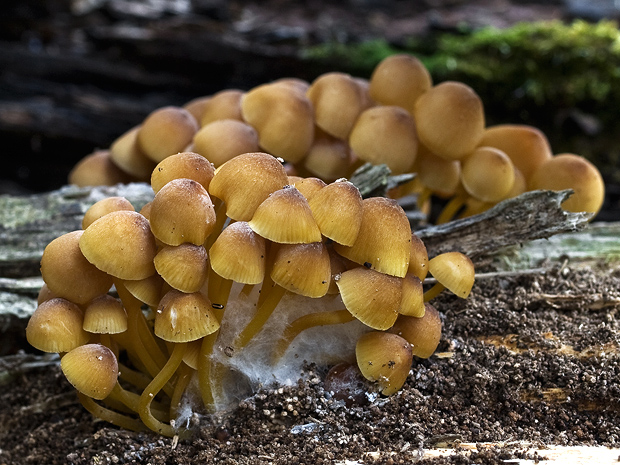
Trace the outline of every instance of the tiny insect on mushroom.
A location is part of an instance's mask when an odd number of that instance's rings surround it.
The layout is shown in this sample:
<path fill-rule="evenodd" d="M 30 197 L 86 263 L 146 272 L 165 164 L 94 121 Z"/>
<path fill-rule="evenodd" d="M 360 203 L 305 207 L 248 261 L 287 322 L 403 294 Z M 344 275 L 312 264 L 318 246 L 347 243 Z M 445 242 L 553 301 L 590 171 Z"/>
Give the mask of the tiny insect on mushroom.
<path fill-rule="evenodd" d="M 381 393 L 387 396 L 394 394 L 403 386 L 409 373 L 412 362 L 412 354 L 411 345 L 403 338 L 395 334 L 377 331 L 373 331 L 365 334 L 360 337 L 356 345 L 356 357 L 358 366 L 365 379 L 378 382 Z"/>
<path fill-rule="evenodd" d="M 429 260 L 428 269 L 437 282 L 427 291 L 424 294 L 424 300 L 428 302 L 434 298 L 445 289 L 447 289 L 454 293 L 457 297 L 464 298 L 468 297 L 474 284 L 475 276 L 474 266 L 471 260 L 463 253 L 454 251 L 440 254 Z"/>

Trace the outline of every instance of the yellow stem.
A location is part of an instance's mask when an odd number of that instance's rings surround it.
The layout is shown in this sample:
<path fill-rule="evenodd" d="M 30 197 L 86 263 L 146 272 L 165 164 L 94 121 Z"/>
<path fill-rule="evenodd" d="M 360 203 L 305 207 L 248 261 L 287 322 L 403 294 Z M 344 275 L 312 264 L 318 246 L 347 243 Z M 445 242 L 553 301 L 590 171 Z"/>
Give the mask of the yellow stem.
<path fill-rule="evenodd" d="M 163 423 L 156 419 L 151 410 L 151 404 L 156 396 L 173 376 L 181 363 L 186 349 L 187 343 L 176 343 L 170 357 L 162 369 L 145 389 L 140 397 L 139 411 L 140 417 L 145 425 L 150 429 L 165 436 L 171 437 L 175 435 L 176 431 L 171 425 Z M 171 393 L 170 397 L 174 396 Z"/>
<path fill-rule="evenodd" d="M 444 207 L 437 218 L 436 224 L 443 224 L 448 222 L 455 218 L 456 214 L 462 207 L 466 199 L 462 195 L 457 195 L 452 197 L 448 203 Z"/>
<path fill-rule="evenodd" d="M 212 358 L 213 350 L 219 331 L 208 335 L 203 338 L 198 363 L 198 377 L 200 390 L 204 406 L 210 411 L 212 411 L 214 406 L 214 399 L 213 395 L 211 374 L 212 370 Z"/>
<path fill-rule="evenodd" d="M 118 383 L 117 383 L 111 393 L 106 397 L 105 402 L 112 401 L 118 402 L 135 413 L 139 413 L 140 399 L 140 395 L 126 390 Z M 154 416 L 161 421 L 168 421 L 170 417 L 168 414 L 169 406 L 154 401 L 151 407 Z"/>
<path fill-rule="evenodd" d="M 294 339 L 302 332 L 310 328 L 320 326 L 340 324 L 346 323 L 354 320 L 356 318 L 346 309 L 337 310 L 313 313 L 301 316 L 292 322 L 284 331 L 281 337 L 276 344 L 273 357 L 273 364 L 278 363 Z"/>
<path fill-rule="evenodd" d="M 235 342 L 235 346 L 240 349 L 244 347 L 250 342 L 252 338 L 258 334 L 279 303 L 286 291 L 284 288 L 274 283 L 271 288 L 266 291 L 264 285 L 261 290 L 261 294 L 265 294 L 264 299 L 258 307 L 254 316 L 251 320 L 237 337 Z"/>
<path fill-rule="evenodd" d="M 134 370 L 123 364 L 119 362 L 119 377 L 120 379 L 129 383 L 142 391 L 149 384 L 152 378 L 139 371 Z"/>
<path fill-rule="evenodd" d="M 208 251 L 219 236 L 223 229 L 226 222 L 228 218 L 226 215 L 226 207 L 224 202 L 221 202 L 217 207 L 215 211 L 216 213 L 216 222 L 213 231 L 206 240 L 204 244 L 205 249 Z"/>
<path fill-rule="evenodd" d="M 196 371 L 183 362 L 177 371 L 177 380 L 172 398 L 171 399 L 170 410 L 170 418 L 176 418 L 181 400 L 184 393 L 191 380 L 191 376 Z"/>
<path fill-rule="evenodd" d="M 144 424 L 139 419 L 130 417 L 126 415 L 113 411 L 96 403 L 93 399 L 83 394 L 78 392 L 79 400 L 86 410 L 96 417 L 101 419 L 107 422 L 128 430 L 135 431 L 143 431 L 146 429 Z"/>
<path fill-rule="evenodd" d="M 428 302 L 436 297 L 445 289 L 444 285 L 438 282 L 437 282 L 428 290 L 424 293 L 424 302 Z"/>

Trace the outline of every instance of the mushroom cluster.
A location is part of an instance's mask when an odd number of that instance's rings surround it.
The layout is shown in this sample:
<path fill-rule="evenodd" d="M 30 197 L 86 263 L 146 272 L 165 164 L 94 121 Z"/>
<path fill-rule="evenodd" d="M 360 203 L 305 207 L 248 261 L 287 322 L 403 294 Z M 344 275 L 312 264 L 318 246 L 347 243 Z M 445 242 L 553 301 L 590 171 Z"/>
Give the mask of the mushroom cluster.
<path fill-rule="evenodd" d="M 431 197 L 444 199 L 445 207 L 436 222 L 444 222 L 456 217 L 479 213 L 503 200 L 533 189 L 572 189 L 576 192 L 563 206 L 570 211 L 586 211 L 596 215 L 603 204 L 604 184 L 599 170 L 585 158 L 572 154 L 554 155 L 546 136 L 537 128 L 520 124 L 486 126 L 482 100 L 473 89 L 461 82 L 447 81 L 434 85 L 428 71 L 418 59 L 409 54 L 391 55 L 379 63 L 368 81 L 339 72 L 324 73 L 310 83 L 299 79 L 285 78 L 244 91 L 229 89 L 188 102 L 184 107 L 169 106 L 155 110 L 139 125 L 123 134 L 106 150 L 98 151 L 84 158 L 70 174 L 70 182 L 80 185 L 109 184 L 131 180 L 147 181 L 155 165 L 173 153 L 192 151 L 207 158 L 218 167 L 238 154 L 263 151 L 286 160 L 288 174 L 317 177 L 327 182 L 348 176 L 363 163 L 386 164 L 393 174 L 418 173 L 410 184 L 393 191 L 392 198 L 415 192 L 421 209 L 428 211 Z"/>
<path fill-rule="evenodd" d="M 404 210 L 392 199 L 380 197 L 362 198 L 356 186 L 342 178 L 328 184 L 315 177 L 288 176 L 280 160 L 263 152 L 243 153 L 215 168 L 205 157 L 190 151 L 163 158 L 150 174 L 155 199 L 137 212 L 126 199 L 115 197 L 99 201 L 84 214 L 83 229 L 62 235 L 47 245 L 40 264 L 45 285 L 27 328 L 28 342 L 41 351 L 61 353 L 61 369 L 78 391 L 83 405 L 97 417 L 132 430 L 147 428 L 172 437 L 187 425 L 179 420 L 185 392 L 198 392 L 205 410 L 213 411 L 227 404 L 240 382 L 239 373 L 251 382 L 289 381 L 304 360 L 329 364 L 356 360 L 362 375 L 377 382 L 381 392 L 387 396 L 399 390 L 409 374 L 413 357 L 430 357 L 439 343 L 441 324 L 438 312 L 429 302 L 443 287 L 466 299 L 474 283 L 473 263 L 460 252 L 443 253 L 429 260 L 424 243 L 412 232 Z M 424 293 L 423 284 L 428 272 L 437 283 Z"/>

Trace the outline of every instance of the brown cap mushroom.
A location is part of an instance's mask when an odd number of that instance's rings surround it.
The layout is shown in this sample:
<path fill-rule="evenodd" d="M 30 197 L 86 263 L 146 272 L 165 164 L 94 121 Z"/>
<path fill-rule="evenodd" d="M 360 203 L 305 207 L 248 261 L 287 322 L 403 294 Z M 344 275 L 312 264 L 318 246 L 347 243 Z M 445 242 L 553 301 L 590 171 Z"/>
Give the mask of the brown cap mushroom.
<path fill-rule="evenodd" d="M 108 348 L 100 344 L 87 344 L 76 348 L 64 355 L 61 360 L 61 368 L 67 379 L 78 391 L 85 395 L 94 399 L 101 400 L 107 398 L 117 383 L 118 375 L 118 362 L 113 352 Z"/>
<path fill-rule="evenodd" d="M 199 183 L 208 191 L 210 183 L 214 175 L 215 170 L 213 164 L 203 156 L 199 154 L 191 152 L 182 152 L 177 154 L 169 156 L 158 164 L 152 172 L 150 179 L 151 185 L 155 193 L 158 193 L 164 185 L 173 180 L 182 178 L 191 179 Z"/>
<path fill-rule="evenodd" d="M 227 119 L 221 119 L 205 125 L 194 135 L 192 149 L 206 158 L 217 167 L 229 160 L 241 154 L 259 151 L 258 134 L 254 128 L 248 124 L 239 120 Z"/>
<path fill-rule="evenodd" d="M 130 201 L 123 197 L 117 196 L 112 197 L 108 197 L 98 201 L 90 207 L 88 209 L 85 213 L 82 222 L 82 229 L 85 229 L 96 220 L 109 213 L 122 210 L 136 211 Z"/>
<path fill-rule="evenodd" d="M 187 342 L 199 339 L 218 330 L 220 326 L 211 308 L 211 303 L 201 292 L 191 293 L 183 293 L 173 289 L 162 298 L 156 313 L 154 331 L 157 336 L 165 341 L 177 343 Z"/>
<path fill-rule="evenodd" d="M 88 304 L 84 312 L 83 329 L 91 333 L 100 334 L 114 334 L 121 333 L 127 330 L 127 314 L 122 304 L 118 299 L 106 294 L 97 297 Z"/>
<path fill-rule="evenodd" d="M 112 162 L 109 150 L 98 150 L 88 155 L 81 160 L 73 167 L 68 176 L 68 183 L 76 185 L 80 187 L 106 185 L 115 185 L 119 183 L 128 183 L 134 181 L 135 179 Z"/>
<path fill-rule="evenodd" d="M 190 243 L 183 243 L 176 246 L 165 246 L 160 249 L 154 259 L 154 265 L 159 275 L 172 287 L 183 292 L 189 293 L 196 292 L 200 289 L 206 280 L 208 271 L 207 256 L 207 252 L 203 246 Z"/>
<path fill-rule="evenodd" d="M 40 304 L 32 315 L 26 327 L 26 336 L 30 345 L 43 352 L 58 353 L 67 352 L 88 342 L 90 336 L 83 328 L 83 313 L 77 305 L 65 299 L 59 298 L 54 298 Z"/>
<path fill-rule="evenodd" d="M 244 92 L 237 89 L 226 89 L 213 94 L 203 105 L 202 110 L 202 115 L 199 121 L 202 127 L 214 121 L 225 119 L 233 119 L 241 121 L 243 120 L 241 112 L 241 102 Z"/>
<path fill-rule="evenodd" d="M 461 161 L 461 181 L 467 193 L 476 199 L 486 202 L 497 202 L 505 198 L 511 190 L 515 179 L 513 163 L 509 157 L 501 150 L 491 147 L 478 147 L 469 155 Z"/>
<path fill-rule="evenodd" d="M 326 246 L 320 242 L 306 244 L 282 244 L 277 247 L 271 271 L 271 277 L 275 283 L 294 293 L 313 298 L 318 298 L 324 296 L 328 290 L 331 278 L 330 258 Z"/>
<path fill-rule="evenodd" d="M 141 126 L 137 126 L 124 133 L 113 142 L 110 147 L 110 157 L 113 163 L 127 173 L 143 181 L 148 179 L 155 165 L 154 161 L 145 155 L 138 143 L 138 133 Z"/>
<path fill-rule="evenodd" d="M 150 159 L 157 163 L 161 162 L 165 158 L 173 154 L 184 151 L 186 147 L 190 144 L 195 134 L 199 127 L 197 122 L 189 111 L 179 107 L 167 106 L 156 110 L 149 114 L 142 124 L 137 134 L 139 147 Z"/>
<path fill-rule="evenodd" d="M 467 298 L 473 286 L 475 278 L 475 271 L 472 261 L 463 253 L 454 251 L 440 254 L 429 260 L 429 271 L 437 282 L 435 286 L 425 293 L 425 300 L 428 301 L 435 297 L 444 287 L 451 291 L 458 297 L 463 298 Z"/>
<path fill-rule="evenodd" d="M 429 358 L 435 351 L 440 341 L 441 337 L 442 325 L 439 313 L 432 304 L 426 303 L 423 316 L 417 317 L 400 315 L 393 326 L 389 331 L 402 337 L 411 344 L 413 355 L 422 358 Z"/>

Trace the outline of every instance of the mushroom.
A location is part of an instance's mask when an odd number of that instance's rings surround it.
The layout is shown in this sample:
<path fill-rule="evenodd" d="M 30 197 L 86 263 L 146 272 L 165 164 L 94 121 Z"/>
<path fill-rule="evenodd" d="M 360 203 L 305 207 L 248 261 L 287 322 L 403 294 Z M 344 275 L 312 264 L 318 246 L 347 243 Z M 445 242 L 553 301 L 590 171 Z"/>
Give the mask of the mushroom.
<path fill-rule="evenodd" d="M 167 106 L 155 110 L 149 114 L 140 127 L 137 133 L 138 146 L 146 156 L 156 163 L 160 162 L 167 157 L 173 154 L 183 151 L 191 142 L 199 127 L 197 122 L 189 111 L 179 107 L 171 106 Z"/>
<path fill-rule="evenodd" d="M 135 211 L 134 207 L 126 198 L 118 196 L 108 197 L 98 201 L 90 207 L 88 209 L 85 213 L 82 222 L 82 229 L 85 229 L 96 220 L 109 213 L 122 210 Z"/>
<path fill-rule="evenodd" d="M 424 294 L 424 300 L 429 301 L 436 297 L 442 290 L 446 288 L 452 292 L 458 297 L 463 298 L 467 298 L 473 286 L 475 278 L 475 272 L 473 264 L 469 258 L 461 252 L 454 251 L 440 254 L 431 259 L 428 264 L 429 271 L 436 280 L 436 284 Z"/>
<path fill-rule="evenodd" d="M 413 355 L 422 358 L 429 358 L 435 351 L 440 341 L 441 337 L 442 325 L 439 313 L 434 306 L 427 302 L 425 305 L 425 313 L 420 317 L 400 315 L 392 327 L 388 331 L 402 337 L 410 343 Z"/>
<path fill-rule="evenodd" d="M 203 246 L 185 242 L 177 246 L 165 246 L 160 249 L 154 259 L 154 264 L 158 274 L 173 288 L 187 293 L 198 292 L 206 280 L 208 271 L 207 256 L 207 252 Z"/>
<path fill-rule="evenodd" d="M 73 349 L 63 356 L 61 360 L 61 368 L 68 381 L 81 393 L 93 399 L 102 400 L 108 396 L 116 385 L 118 376 L 118 365 L 116 357 L 112 351 L 107 347 L 101 344 L 86 344 Z"/>
<path fill-rule="evenodd" d="M 483 105 L 479 96 L 467 85 L 459 82 L 447 81 L 433 87 L 419 97 L 415 103 L 413 112 L 420 141 L 434 154 L 448 160 L 456 160 L 461 159 L 473 151 L 479 144 L 484 132 L 485 124 Z"/>
<path fill-rule="evenodd" d="M 73 167 L 68 176 L 68 183 L 76 185 L 79 187 L 92 186 L 110 186 L 122 183 L 128 183 L 135 180 L 133 177 L 126 173 L 113 163 L 110 154 L 109 150 L 99 150 L 90 154 L 83 158 Z"/>
<path fill-rule="evenodd" d="M 402 387 L 406 380 L 412 363 L 412 352 L 410 344 L 403 338 L 395 334 L 384 332 L 374 331 L 365 334 L 360 337 L 356 345 L 356 356 L 358 367 L 365 378 L 371 381 L 377 381 L 382 394 L 388 396 L 394 394 Z"/>
<path fill-rule="evenodd" d="M 185 178 L 196 181 L 208 191 L 212 179 L 214 175 L 215 169 L 212 163 L 202 155 L 192 152 L 183 152 L 169 156 L 158 164 L 153 170 L 150 179 L 151 186 L 156 194 L 169 182 L 175 179 Z"/>
<path fill-rule="evenodd" d="M 199 120 L 200 126 L 204 126 L 215 121 L 225 119 L 232 119 L 242 121 L 243 119 L 241 112 L 241 102 L 244 92 L 237 89 L 226 89 L 218 92 L 212 95 L 202 106 L 202 114 Z"/>
<path fill-rule="evenodd" d="M 110 157 L 113 163 L 125 172 L 139 180 L 147 181 L 156 163 L 144 154 L 138 143 L 138 136 L 141 126 L 136 126 L 117 138 L 110 146 Z"/>
<path fill-rule="evenodd" d="M 348 176 L 350 174 L 354 159 L 351 149 L 347 141 L 332 136 L 317 128 L 314 140 L 306 156 L 303 161 L 303 167 L 314 176 L 317 176 L 326 181 L 330 182 L 340 178 Z"/>
<path fill-rule="evenodd" d="M 591 213 L 593 217 L 601 210 L 605 195 L 605 187 L 603 179 L 598 169 L 586 159 L 575 154 L 563 153 L 555 156 L 541 164 L 533 173 L 529 183 L 529 190 L 544 189 L 555 190 L 574 189 L 574 194 L 562 203 L 562 208 L 571 212 L 586 212 Z"/>
<path fill-rule="evenodd" d="M 206 158 L 217 167 L 240 154 L 253 152 L 257 152 L 259 148 L 258 134 L 254 128 L 248 124 L 242 121 L 231 119 L 223 119 L 214 121 L 203 126 L 194 136 L 192 146 L 193 150 Z"/>

